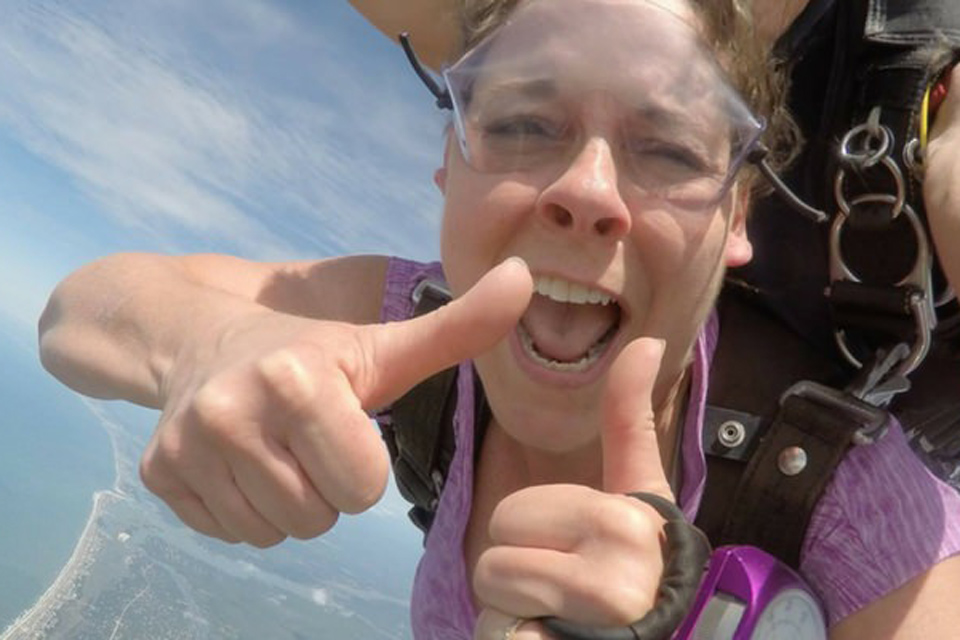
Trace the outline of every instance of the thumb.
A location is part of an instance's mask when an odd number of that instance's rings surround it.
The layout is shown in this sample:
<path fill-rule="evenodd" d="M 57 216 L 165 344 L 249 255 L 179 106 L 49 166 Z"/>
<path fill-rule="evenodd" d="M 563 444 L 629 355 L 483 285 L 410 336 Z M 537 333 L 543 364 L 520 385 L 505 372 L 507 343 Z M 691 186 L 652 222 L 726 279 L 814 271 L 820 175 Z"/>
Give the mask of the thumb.
<path fill-rule="evenodd" d="M 527 308 L 533 291 L 533 281 L 525 262 L 519 258 L 509 258 L 486 274 L 465 294 L 431 313 L 406 321 L 365 327 L 369 357 L 366 361 L 365 383 L 354 387 L 367 408 L 382 406 L 394 400 L 421 381 L 440 371 L 477 356 L 492 348 L 515 326 Z"/>
<path fill-rule="evenodd" d="M 651 338 L 639 338 L 626 346 L 611 368 L 604 397 L 602 437 L 604 492 L 623 494 L 641 491 L 656 493 L 673 499 L 662 464 L 655 427 L 655 419 L 652 404 L 652 395 L 665 345 L 663 341 Z"/>

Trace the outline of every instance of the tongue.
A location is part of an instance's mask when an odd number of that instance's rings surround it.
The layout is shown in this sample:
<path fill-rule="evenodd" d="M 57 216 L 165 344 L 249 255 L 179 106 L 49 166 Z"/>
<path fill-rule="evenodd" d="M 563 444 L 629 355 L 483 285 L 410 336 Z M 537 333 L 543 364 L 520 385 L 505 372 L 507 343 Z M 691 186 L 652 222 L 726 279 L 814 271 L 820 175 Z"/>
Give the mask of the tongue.
<path fill-rule="evenodd" d="M 538 352 L 543 356 L 561 362 L 574 362 L 585 356 L 591 347 L 603 337 L 618 320 L 619 312 L 615 304 L 602 305 L 598 304 L 573 304 L 556 302 L 542 295 L 534 295 L 531 303 L 522 319 L 522 324 L 531 337 Z"/>

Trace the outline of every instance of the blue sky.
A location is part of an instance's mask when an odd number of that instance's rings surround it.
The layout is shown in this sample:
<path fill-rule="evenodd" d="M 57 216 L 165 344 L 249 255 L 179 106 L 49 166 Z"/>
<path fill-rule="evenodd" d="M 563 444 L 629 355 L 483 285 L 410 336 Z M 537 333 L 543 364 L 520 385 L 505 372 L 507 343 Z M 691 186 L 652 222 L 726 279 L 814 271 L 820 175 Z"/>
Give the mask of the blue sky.
<path fill-rule="evenodd" d="M 315 256 L 349 252 L 392 252 L 423 258 L 435 256 L 439 199 L 430 179 L 439 156 L 443 116 L 432 109 L 432 101 L 405 64 L 400 49 L 365 23 L 346 2 L 264 2 L 257 0 L 168 0 L 57 2 L 6 0 L 0 24 L 0 219 L 5 222 L 0 238 L 0 265 L 5 275 L 0 282 L 0 314 L 19 331 L 31 327 L 52 285 L 76 266 L 106 252 L 134 249 L 171 252 L 222 251 L 262 259 Z"/>
<path fill-rule="evenodd" d="M 436 258 L 440 200 L 431 178 L 439 159 L 445 116 L 434 110 L 432 99 L 407 66 L 399 48 L 364 22 L 345 1 L 310 2 L 245 0 L 101 0 L 69 1 L 3 0 L 0 23 L 0 345 L 35 357 L 11 359 L 3 366 L 0 381 L 10 396 L 36 399 L 36 384 L 29 393 L 17 394 L 17 387 L 36 379 L 36 321 L 53 286 L 71 271 L 97 257 L 118 251 L 225 252 L 257 259 L 303 258 L 355 252 L 395 253 L 422 259 Z M 76 411 L 76 399 L 64 388 L 46 384 L 41 403 Z M 55 438 L 64 425 L 22 425 L 42 437 Z M 401 513 L 402 506 L 394 494 L 382 511 Z"/>

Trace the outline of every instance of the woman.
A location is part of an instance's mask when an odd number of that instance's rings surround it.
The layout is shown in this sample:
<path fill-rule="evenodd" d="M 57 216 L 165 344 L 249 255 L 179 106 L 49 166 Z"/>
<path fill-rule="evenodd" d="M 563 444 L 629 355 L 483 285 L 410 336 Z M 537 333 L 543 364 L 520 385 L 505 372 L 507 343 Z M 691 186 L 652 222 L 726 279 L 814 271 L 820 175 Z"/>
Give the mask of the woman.
<path fill-rule="evenodd" d="M 371 324 L 410 317 L 410 293 L 421 278 L 440 276 L 439 266 L 365 257 L 306 263 L 257 264 L 216 256 L 120 256 L 86 267 L 58 287 L 41 321 L 44 364 L 67 383 L 88 394 L 124 398 L 164 409 L 162 419 L 141 464 L 144 481 L 191 526 L 210 535 L 264 546 L 329 530 L 340 512 L 359 512 L 374 504 L 385 486 L 388 460 L 363 411 L 383 406 L 432 372 L 463 361 L 457 452 L 414 588 L 413 619 L 417 638 L 544 638 L 544 629 L 527 619 L 550 614 L 582 623 L 613 626 L 636 620 L 650 608 L 662 570 L 661 517 L 650 506 L 622 494 L 643 491 L 676 498 L 689 515 L 695 512 L 704 477 L 695 428 L 702 415 L 710 332 L 703 334 L 725 267 L 747 263 L 752 249 L 744 230 L 750 177 L 737 170 L 761 129 L 724 75 L 737 79 L 763 105 L 748 44 L 720 27 L 737 15 L 711 2 L 698 9 L 681 0 L 531 0 L 493 5 L 492 22 L 474 30 L 477 45 L 446 75 L 457 113 L 436 183 L 445 195 L 441 270 L 457 300 L 435 313 L 412 321 Z M 955 495 L 924 475 L 894 429 L 871 453 L 842 466 L 806 548 L 807 576 L 824 597 L 837 637 L 893 637 L 899 631 L 937 636 L 956 623 L 944 589 L 959 584 L 960 525 Z M 911 510 L 935 498 L 950 516 L 941 548 L 931 557 L 878 548 L 917 582 L 904 601 L 895 575 L 868 576 L 861 548 L 847 554 L 832 546 L 836 530 L 855 536 L 889 514 L 881 507 L 865 508 L 861 523 L 836 508 L 853 501 L 852 486 L 873 497 L 885 487 L 871 475 L 893 464 L 902 476 L 930 482 L 885 526 L 899 534 L 919 518 Z M 486 425 L 472 424 L 474 365 L 493 415 Z M 704 42 L 717 47 L 727 73 L 722 74 Z M 479 450 L 472 451 L 474 426 L 486 428 Z M 870 587 L 847 589 L 854 575 Z M 357 294 L 383 290 L 382 299 Z"/>

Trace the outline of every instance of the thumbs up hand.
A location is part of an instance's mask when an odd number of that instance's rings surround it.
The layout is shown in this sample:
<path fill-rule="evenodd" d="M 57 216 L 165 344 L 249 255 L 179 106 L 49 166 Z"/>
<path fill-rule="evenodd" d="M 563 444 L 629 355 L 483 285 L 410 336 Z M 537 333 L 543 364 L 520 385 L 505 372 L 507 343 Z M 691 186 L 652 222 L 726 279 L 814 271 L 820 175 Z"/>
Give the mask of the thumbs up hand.
<path fill-rule="evenodd" d="M 579 485 L 546 485 L 529 487 L 508 496 L 495 509 L 489 526 L 493 545 L 482 554 L 474 572 L 474 590 L 484 607 L 475 630 L 474 640 L 500 640 L 517 619 L 556 616 L 581 624 L 613 627 L 632 623 L 653 607 L 663 568 L 661 543 L 663 519 L 651 506 L 623 494 L 644 491 L 673 499 L 660 457 L 651 398 L 664 346 L 657 340 L 641 338 L 628 345 L 611 368 L 604 398 L 602 434 L 603 491 Z M 535 621 L 527 621 L 513 631 L 513 640 L 534 640 L 551 638 Z"/>
<path fill-rule="evenodd" d="M 388 453 L 366 412 L 384 406 L 430 375 L 488 350 L 513 328 L 530 301 L 533 279 L 521 260 L 508 260 L 491 271 L 463 296 L 431 314 L 404 322 L 359 326 L 288 315 L 266 309 L 239 314 L 222 326 L 197 335 L 191 348 L 182 350 L 164 378 L 163 416 L 141 460 L 141 475 L 145 485 L 164 500 L 183 521 L 202 533 L 230 541 L 270 547 L 288 537 L 309 538 L 331 529 L 341 512 L 358 513 L 377 503 L 386 485 L 389 471 Z"/>

